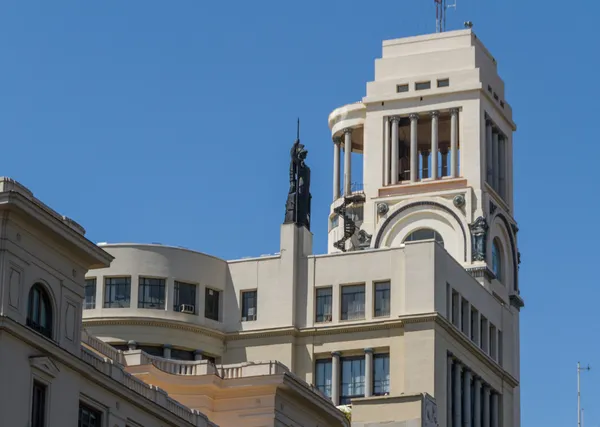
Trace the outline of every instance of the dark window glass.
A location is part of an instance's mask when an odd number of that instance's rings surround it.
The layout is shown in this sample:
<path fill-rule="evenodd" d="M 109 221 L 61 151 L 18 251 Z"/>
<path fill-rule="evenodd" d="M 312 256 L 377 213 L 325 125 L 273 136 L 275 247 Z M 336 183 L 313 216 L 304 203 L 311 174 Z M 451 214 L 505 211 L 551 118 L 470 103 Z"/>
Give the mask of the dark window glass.
<path fill-rule="evenodd" d="M 435 231 L 431 229 L 420 229 L 411 233 L 404 241 L 407 242 L 416 241 L 429 240 L 434 239 L 438 243 L 444 247 L 444 241 L 440 234 Z"/>
<path fill-rule="evenodd" d="M 390 382 L 389 357 L 389 354 L 375 354 L 373 360 L 373 394 L 377 396 L 389 394 Z"/>
<path fill-rule="evenodd" d="M 502 281 L 502 273 L 501 254 L 498 243 L 496 239 L 494 239 L 492 249 L 492 269 L 498 281 Z"/>
<path fill-rule="evenodd" d="M 35 284 L 31 289 L 29 293 L 28 306 L 27 326 L 35 330 L 48 338 L 52 338 L 52 308 L 49 296 L 47 292 L 41 284 Z"/>
<path fill-rule="evenodd" d="M 33 427 L 46 427 L 46 396 L 47 386 L 37 381 L 34 381 L 33 385 L 32 396 L 32 402 L 31 425 Z"/>
<path fill-rule="evenodd" d="M 102 414 L 101 412 L 90 407 L 81 402 L 80 401 L 79 408 L 78 427 L 101 427 L 101 422 Z"/>
<path fill-rule="evenodd" d="M 374 317 L 384 317 L 390 315 L 390 282 L 375 283 L 375 310 Z"/>
<path fill-rule="evenodd" d="M 139 283 L 138 308 L 159 309 L 165 309 L 165 279 L 147 278 L 139 277 Z"/>
<path fill-rule="evenodd" d="M 315 364 L 315 381 L 317 389 L 323 393 L 326 397 L 331 397 L 332 385 L 332 363 L 331 359 L 318 359 Z"/>
<path fill-rule="evenodd" d="M 84 309 L 95 309 L 96 301 L 96 278 L 85 279 L 84 298 Z"/>
<path fill-rule="evenodd" d="M 407 84 L 399 84 L 401 85 L 397 85 L 397 93 L 401 93 L 408 92 L 409 90 L 409 85 Z"/>
<path fill-rule="evenodd" d="M 359 320 L 365 318 L 365 289 L 364 285 L 342 286 L 342 305 L 341 320 Z"/>
<path fill-rule="evenodd" d="M 110 344 L 111 346 L 117 350 L 126 351 L 130 350 L 129 349 L 129 346 L 126 344 Z"/>
<path fill-rule="evenodd" d="M 115 277 L 113 278 L 105 278 L 104 308 L 130 308 L 130 299 L 131 277 Z"/>
<path fill-rule="evenodd" d="M 138 345 L 135 349 L 143 351 L 146 353 L 153 356 L 163 357 L 164 351 L 162 346 L 142 346 Z"/>
<path fill-rule="evenodd" d="M 437 81 L 437 87 L 449 87 L 450 84 L 449 79 L 441 79 Z"/>
<path fill-rule="evenodd" d="M 415 90 L 423 90 L 430 89 L 431 87 L 431 82 L 429 81 L 427 82 L 421 82 L 415 83 Z"/>
<path fill-rule="evenodd" d="M 255 321 L 257 318 L 257 291 L 246 291 L 242 293 L 242 321 Z"/>
<path fill-rule="evenodd" d="M 205 294 L 205 317 L 212 320 L 219 321 L 220 292 L 206 287 Z"/>
<path fill-rule="evenodd" d="M 177 349 L 171 349 L 171 359 L 175 360 L 192 361 L 195 359 L 194 356 L 194 351 L 185 350 Z"/>
<path fill-rule="evenodd" d="M 352 398 L 364 397 L 365 383 L 364 372 L 365 374 L 365 361 L 364 357 L 352 357 L 350 358 L 344 358 L 340 359 L 341 369 L 340 405 L 350 404 Z"/>
<path fill-rule="evenodd" d="M 179 312 L 183 312 L 191 314 L 196 314 L 196 285 L 175 281 L 174 288 L 174 305 L 173 310 Z"/>
<path fill-rule="evenodd" d="M 326 288 L 320 288 L 316 290 L 316 322 L 328 322 L 332 321 L 332 287 Z"/>

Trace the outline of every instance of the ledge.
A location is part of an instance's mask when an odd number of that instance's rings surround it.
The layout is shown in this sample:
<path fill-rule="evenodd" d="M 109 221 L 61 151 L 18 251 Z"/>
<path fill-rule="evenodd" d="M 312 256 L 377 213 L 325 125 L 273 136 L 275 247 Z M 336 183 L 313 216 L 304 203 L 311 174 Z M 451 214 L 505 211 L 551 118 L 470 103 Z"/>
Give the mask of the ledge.
<path fill-rule="evenodd" d="M 423 181 L 415 183 L 409 183 L 383 187 L 379 189 L 379 197 L 385 197 L 407 195 L 435 192 L 457 189 L 462 189 L 467 188 L 467 180 L 464 178 L 443 178 L 435 180 Z"/>

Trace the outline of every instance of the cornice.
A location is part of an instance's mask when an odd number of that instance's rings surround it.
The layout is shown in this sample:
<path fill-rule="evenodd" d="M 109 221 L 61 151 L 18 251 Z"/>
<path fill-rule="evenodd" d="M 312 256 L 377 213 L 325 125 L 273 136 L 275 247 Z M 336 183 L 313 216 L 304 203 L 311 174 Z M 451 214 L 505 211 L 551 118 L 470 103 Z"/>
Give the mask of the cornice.
<path fill-rule="evenodd" d="M 218 339 L 225 340 L 226 334 L 220 331 L 202 326 L 174 320 L 158 318 L 128 317 L 114 317 L 112 318 L 83 318 L 83 326 L 121 326 L 125 325 L 132 326 L 141 326 L 162 327 L 170 329 L 184 330 L 191 332 L 200 333 L 204 335 Z"/>

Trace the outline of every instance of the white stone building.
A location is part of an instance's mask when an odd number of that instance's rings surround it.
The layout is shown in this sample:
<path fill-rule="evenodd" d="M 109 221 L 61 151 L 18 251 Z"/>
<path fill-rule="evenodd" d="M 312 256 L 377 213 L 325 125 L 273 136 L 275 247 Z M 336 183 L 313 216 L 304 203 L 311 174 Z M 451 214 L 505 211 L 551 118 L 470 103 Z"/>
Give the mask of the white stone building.
<path fill-rule="evenodd" d="M 109 268 L 107 259 L 92 265 L 86 277 L 83 323 L 88 331 L 127 355 L 139 350 L 158 361 L 170 360 L 171 371 L 187 377 L 196 375 L 186 367 L 210 363 L 235 364 L 258 360 L 278 360 L 337 404 L 352 404 L 353 425 L 419 420 L 426 426 L 520 427 L 519 311 L 524 305 L 519 293 L 517 231 L 513 202 L 512 134 L 516 129 L 495 60 L 470 29 L 383 42 L 383 56 L 375 62 L 375 78 L 362 101 L 337 108 L 329 117 L 334 150 L 333 197 L 329 222 L 329 254 L 312 254 L 312 235 L 307 228 L 293 223 L 281 226 L 281 251 L 273 256 L 228 261 L 182 248 L 140 244 L 100 244 L 101 248 L 115 258 Z M 350 152 L 362 153 L 363 169 L 362 184 L 352 181 Z"/>

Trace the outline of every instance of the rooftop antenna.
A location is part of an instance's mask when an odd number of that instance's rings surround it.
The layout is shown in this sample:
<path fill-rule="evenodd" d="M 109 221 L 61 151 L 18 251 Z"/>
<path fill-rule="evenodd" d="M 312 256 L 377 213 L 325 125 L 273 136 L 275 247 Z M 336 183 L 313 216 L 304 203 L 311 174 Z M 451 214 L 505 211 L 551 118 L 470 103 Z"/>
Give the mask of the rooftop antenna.
<path fill-rule="evenodd" d="M 300 136 L 300 120 L 298 117 L 297 122 L 297 139 L 299 142 Z"/>
<path fill-rule="evenodd" d="M 590 371 L 591 369 L 592 368 L 588 365 L 587 367 L 581 367 L 580 363 L 578 361 L 577 366 L 577 393 L 578 415 L 578 427 L 582 427 L 582 413 L 581 402 L 580 381 L 580 372 L 583 371 Z"/>
<path fill-rule="evenodd" d="M 447 1 L 449 0 L 434 0 L 436 7 L 436 32 L 440 33 L 446 31 L 446 21 L 447 9 L 452 8 L 456 10 L 457 4 L 457 0 L 454 0 L 454 4 L 448 4 Z"/>

